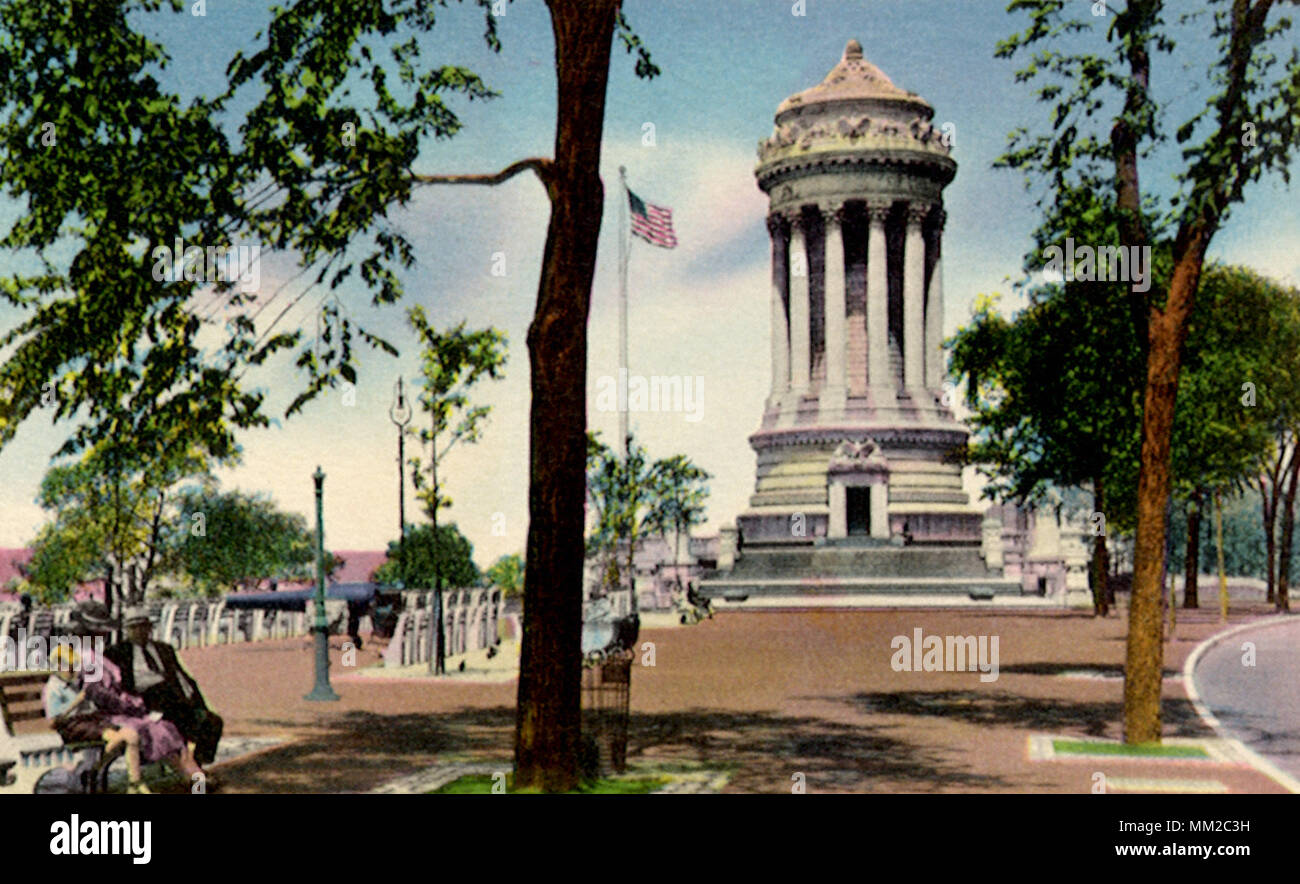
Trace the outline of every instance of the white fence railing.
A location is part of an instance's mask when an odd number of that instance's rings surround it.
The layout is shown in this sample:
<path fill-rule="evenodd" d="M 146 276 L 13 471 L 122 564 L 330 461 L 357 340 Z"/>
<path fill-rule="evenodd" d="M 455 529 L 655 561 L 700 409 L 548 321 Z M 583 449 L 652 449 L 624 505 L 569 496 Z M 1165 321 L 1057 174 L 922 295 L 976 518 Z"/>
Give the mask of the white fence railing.
<path fill-rule="evenodd" d="M 147 606 L 156 639 L 181 648 L 292 637 L 309 634 L 315 615 L 311 602 L 303 612 L 228 608 L 224 600 L 151 601 Z M 447 656 L 455 656 L 496 644 L 501 615 L 502 594 L 498 588 L 444 590 L 444 651 Z M 388 654 L 401 661 L 390 666 L 428 661 L 428 591 L 403 592 L 404 612 L 399 616 Z M 25 617 L 17 604 L 4 604 L 0 606 L 0 636 L 16 634 L 21 627 L 29 635 L 55 635 L 70 631 L 73 605 L 34 608 Z M 327 599 L 327 617 L 331 623 L 346 615 L 346 602 Z M 361 618 L 361 630 L 368 628 L 369 614 Z"/>
<path fill-rule="evenodd" d="M 501 615 L 501 591 L 497 588 L 443 590 L 443 629 L 445 657 L 453 657 L 496 645 Z M 410 591 L 404 594 L 404 610 L 397 619 L 392 638 L 384 655 L 385 666 L 396 667 L 428 662 L 430 646 L 429 592 Z"/>

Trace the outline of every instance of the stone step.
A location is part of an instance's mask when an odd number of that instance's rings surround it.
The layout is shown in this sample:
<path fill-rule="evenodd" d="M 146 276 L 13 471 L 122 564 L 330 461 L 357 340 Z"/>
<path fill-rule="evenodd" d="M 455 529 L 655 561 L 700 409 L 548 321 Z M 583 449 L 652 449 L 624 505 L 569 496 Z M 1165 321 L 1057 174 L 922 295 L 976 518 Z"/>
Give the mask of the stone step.
<path fill-rule="evenodd" d="M 990 570 L 985 566 L 978 547 L 883 547 L 826 546 L 791 549 L 745 549 L 727 578 L 736 580 L 765 579 L 794 580 L 832 578 L 951 579 L 955 578 L 988 579 L 1001 577 L 1000 572 Z"/>
<path fill-rule="evenodd" d="M 1028 604 L 1033 606 L 1060 607 L 1059 600 L 1024 594 L 1018 581 L 1002 578 L 979 580 L 973 578 L 948 580 L 860 579 L 788 579 L 744 580 L 729 577 L 705 578 L 700 584 L 700 592 L 711 599 L 722 601 L 753 602 L 765 599 L 780 600 L 794 604 L 845 604 L 864 603 L 870 599 L 906 599 L 928 604 L 946 603 L 950 600 L 967 600 L 986 603 L 994 599 Z"/>

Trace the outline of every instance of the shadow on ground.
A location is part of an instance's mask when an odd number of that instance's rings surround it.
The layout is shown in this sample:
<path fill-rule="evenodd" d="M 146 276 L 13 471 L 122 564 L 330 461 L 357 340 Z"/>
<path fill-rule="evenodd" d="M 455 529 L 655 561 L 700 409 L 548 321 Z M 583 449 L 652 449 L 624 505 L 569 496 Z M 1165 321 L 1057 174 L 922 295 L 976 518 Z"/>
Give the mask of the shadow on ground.
<path fill-rule="evenodd" d="M 695 710 L 669 713 L 634 713 L 629 720 L 629 762 L 681 763 L 731 771 L 731 791 L 790 793 L 795 773 L 803 773 L 807 791 L 933 791 L 953 788 L 988 789 L 1006 785 L 1000 778 L 982 775 L 944 761 L 935 753 L 880 733 L 884 728 L 847 724 L 820 719 L 755 713 Z M 437 764 L 457 761 L 500 762 L 508 771 L 513 757 L 514 709 L 498 707 L 487 709 L 463 709 L 448 715 L 348 713 L 293 743 L 222 765 L 218 771 L 227 792 L 365 792 L 383 783 Z M 282 723 L 267 720 L 256 723 L 273 729 Z"/>
<path fill-rule="evenodd" d="M 1107 678 L 1122 679 L 1124 675 L 1124 666 L 1120 664 L 1088 662 L 1054 663 L 1037 662 L 1035 663 L 1011 664 L 1000 665 L 998 671 L 1002 674 L 1020 674 L 1044 676 L 1061 676 L 1068 672 L 1091 672 Z M 1163 678 L 1180 677 L 1182 673 L 1181 669 L 1163 668 L 1162 673 Z"/>
<path fill-rule="evenodd" d="M 1003 725 L 1028 730 L 1065 734 L 1081 733 L 1093 737 L 1106 737 L 1123 718 L 1123 702 L 1080 702 L 1055 697 L 1035 698 L 1002 692 L 939 691 L 919 692 L 860 693 L 848 698 L 828 697 L 821 699 L 847 702 L 858 712 L 953 719 L 972 725 Z M 1188 700 L 1164 698 L 1161 710 L 1165 736 L 1194 737 L 1209 735 Z"/>
<path fill-rule="evenodd" d="M 218 772 L 230 792 L 365 792 L 383 783 L 442 762 L 471 756 L 476 761 L 500 760 L 509 769 L 514 729 L 514 709 L 499 707 L 482 709 L 466 708 L 451 714 L 381 714 L 364 711 L 347 712 L 290 744 L 244 759 L 236 759 L 221 766 Z M 258 726 L 291 729 L 296 723 L 260 720 Z"/>
<path fill-rule="evenodd" d="M 695 709 L 685 712 L 632 715 L 629 727 L 629 760 L 684 761 L 715 767 L 734 768 L 728 791 L 790 794 L 796 773 L 803 774 L 806 791 L 935 791 L 953 788 L 987 789 L 1006 785 L 1001 778 L 978 774 L 943 761 L 939 754 L 883 734 L 885 727 L 855 725 L 810 717 L 777 716 L 764 713 L 728 712 Z"/>

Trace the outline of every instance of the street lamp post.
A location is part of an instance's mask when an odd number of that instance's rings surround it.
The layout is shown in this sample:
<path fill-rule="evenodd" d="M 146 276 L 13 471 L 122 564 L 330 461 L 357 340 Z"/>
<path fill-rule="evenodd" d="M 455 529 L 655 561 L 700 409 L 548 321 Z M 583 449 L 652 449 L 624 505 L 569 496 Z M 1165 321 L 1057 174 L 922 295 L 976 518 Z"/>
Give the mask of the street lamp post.
<path fill-rule="evenodd" d="M 441 565 L 437 513 L 438 505 L 437 450 L 437 435 L 435 431 L 431 436 L 431 485 L 434 503 L 431 514 L 431 520 L 433 536 L 433 587 L 430 600 L 429 673 L 439 675 L 445 674 L 445 654 L 443 628 L 443 599 L 441 589 Z"/>
<path fill-rule="evenodd" d="M 319 465 L 314 474 L 317 526 L 317 584 L 315 596 L 315 620 L 313 629 L 315 636 L 315 683 L 311 692 L 303 698 L 309 701 L 336 701 L 341 698 L 332 689 L 329 679 L 329 669 L 327 623 L 325 612 L 325 570 L 323 540 L 323 484 L 325 475 Z"/>
<path fill-rule="evenodd" d="M 390 409 L 390 420 L 399 428 L 398 447 L 399 502 L 399 579 L 403 590 L 407 581 L 405 547 L 405 521 L 404 442 L 405 428 L 412 418 L 412 410 L 404 395 L 403 380 L 400 376 L 396 388 L 396 398 L 394 404 Z"/>

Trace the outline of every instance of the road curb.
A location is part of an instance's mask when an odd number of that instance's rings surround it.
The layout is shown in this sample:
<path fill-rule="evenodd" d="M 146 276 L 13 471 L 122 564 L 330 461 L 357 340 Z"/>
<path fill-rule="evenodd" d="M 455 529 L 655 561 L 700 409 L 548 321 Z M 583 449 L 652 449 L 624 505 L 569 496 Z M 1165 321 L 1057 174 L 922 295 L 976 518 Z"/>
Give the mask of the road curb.
<path fill-rule="evenodd" d="M 1194 670 L 1201 657 L 1217 644 L 1236 634 L 1250 630 L 1299 622 L 1300 620 L 1288 615 L 1273 615 L 1261 619 L 1243 623 L 1206 638 L 1191 653 L 1184 664 L 1182 685 L 1199 718 L 1223 739 L 1231 743 L 1238 749 L 1254 768 L 1294 794 L 1300 794 L 1300 781 L 1290 775 L 1231 735 L 1202 701 L 1195 683 Z"/>

